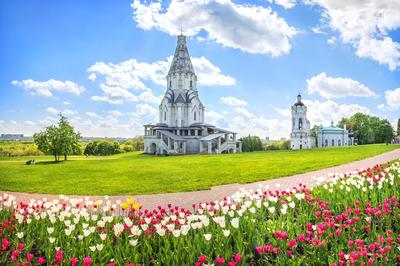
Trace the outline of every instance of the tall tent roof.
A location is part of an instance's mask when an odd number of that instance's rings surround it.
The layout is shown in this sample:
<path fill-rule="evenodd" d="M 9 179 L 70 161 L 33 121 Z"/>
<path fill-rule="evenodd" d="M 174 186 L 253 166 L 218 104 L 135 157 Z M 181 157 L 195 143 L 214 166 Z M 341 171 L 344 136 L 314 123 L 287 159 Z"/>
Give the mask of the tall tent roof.
<path fill-rule="evenodd" d="M 178 36 L 178 37 L 176 49 L 168 74 L 169 75 L 176 73 L 190 73 L 195 74 L 190 58 L 188 50 L 186 43 L 186 36 L 182 34 Z"/>

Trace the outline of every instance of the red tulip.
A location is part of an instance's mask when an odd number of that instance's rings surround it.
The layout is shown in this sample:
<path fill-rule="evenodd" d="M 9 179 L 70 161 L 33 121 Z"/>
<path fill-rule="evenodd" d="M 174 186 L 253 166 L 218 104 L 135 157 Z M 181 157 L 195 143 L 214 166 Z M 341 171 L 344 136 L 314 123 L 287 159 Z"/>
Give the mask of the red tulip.
<path fill-rule="evenodd" d="M 207 259 L 206 256 L 202 255 L 200 256 L 199 256 L 198 260 L 201 264 L 206 263 Z"/>
<path fill-rule="evenodd" d="M 221 257 L 217 257 L 219 258 L 216 258 L 215 262 L 216 260 L 216 264 L 221 265 L 225 263 L 225 259 Z"/>
<path fill-rule="evenodd" d="M 78 263 L 78 259 L 74 257 L 73 256 L 70 260 L 71 266 L 76 266 Z"/>
<path fill-rule="evenodd" d="M 38 264 L 41 265 L 46 263 L 46 259 L 42 257 L 39 257 L 38 260 Z"/>
<path fill-rule="evenodd" d="M 91 257 L 85 257 L 83 260 L 83 265 L 86 266 L 90 266 L 92 262 L 92 261 Z"/>

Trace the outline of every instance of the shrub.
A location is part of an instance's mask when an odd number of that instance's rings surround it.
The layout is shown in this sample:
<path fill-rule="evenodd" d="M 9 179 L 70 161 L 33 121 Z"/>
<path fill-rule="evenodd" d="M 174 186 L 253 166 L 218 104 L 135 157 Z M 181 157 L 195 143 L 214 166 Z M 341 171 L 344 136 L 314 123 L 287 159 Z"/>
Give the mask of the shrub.
<path fill-rule="evenodd" d="M 116 141 L 115 141 L 96 140 L 98 141 L 89 142 L 86 146 L 84 152 L 84 154 L 89 155 L 102 155 L 100 156 L 108 155 L 117 154 L 122 152 L 120 148 L 120 144 Z"/>

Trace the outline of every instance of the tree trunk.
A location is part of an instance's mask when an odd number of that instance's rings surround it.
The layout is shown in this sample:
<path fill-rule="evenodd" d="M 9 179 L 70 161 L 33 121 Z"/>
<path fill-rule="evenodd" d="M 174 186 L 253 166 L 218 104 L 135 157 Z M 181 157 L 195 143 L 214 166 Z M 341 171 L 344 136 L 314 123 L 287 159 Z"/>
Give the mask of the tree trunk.
<path fill-rule="evenodd" d="M 56 163 L 57 161 L 57 156 L 58 155 L 54 154 L 55 160 Z"/>
<path fill-rule="evenodd" d="M 66 162 L 67 158 L 67 154 L 64 154 L 64 159 Z"/>

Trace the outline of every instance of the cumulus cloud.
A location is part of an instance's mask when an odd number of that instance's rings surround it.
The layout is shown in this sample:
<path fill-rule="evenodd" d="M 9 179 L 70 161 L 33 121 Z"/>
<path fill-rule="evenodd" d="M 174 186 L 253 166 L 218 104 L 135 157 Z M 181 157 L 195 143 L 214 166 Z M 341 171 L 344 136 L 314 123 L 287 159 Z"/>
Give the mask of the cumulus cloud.
<path fill-rule="evenodd" d="M 385 91 L 385 96 L 387 104 L 390 108 L 395 109 L 399 109 L 400 107 L 400 88 L 397 88 L 393 90 L 389 90 Z"/>
<path fill-rule="evenodd" d="M 340 98 L 351 96 L 356 97 L 376 97 L 376 94 L 370 89 L 366 86 L 357 81 L 353 80 L 349 78 L 335 77 L 329 77 L 323 72 L 316 76 L 314 76 L 307 80 L 307 90 L 308 94 L 316 93 L 323 97 L 327 99 Z"/>
<path fill-rule="evenodd" d="M 368 107 L 362 106 L 358 104 L 341 104 L 331 100 L 324 101 L 320 101 L 302 100 L 307 107 L 307 116 L 310 121 L 311 126 L 320 124 L 325 125 L 330 125 L 330 122 L 333 121 L 338 122 L 342 117 L 347 118 L 358 112 L 364 113 L 366 114 L 370 114 L 370 111 Z"/>
<path fill-rule="evenodd" d="M 288 25 L 286 21 L 270 8 L 261 6 L 236 4 L 229 0 L 205 0 L 201 1 L 193 0 L 182 1 L 176 0 L 172 0 L 167 7 L 164 8 L 161 2 L 143 3 L 139 0 L 134 0 L 132 6 L 134 13 L 133 18 L 137 22 L 137 26 L 145 30 L 149 30 L 154 28 L 172 35 L 179 35 L 181 30 L 181 25 L 183 25 L 185 34 L 189 36 L 194 36 L 201 32 L 206 32 L 208 40 L 213 41 L 227 47 L 239 49 L 246 52 L 260 54 L 269 54 L 273 56 L 277 56 L 288 53 L 291 48 L 290 40 L 296 33 L 296 29 Z M 286 0 L 287 4 L 292 1 Z M 280 0 L 276 2 L 285 2 Z M 189 14 L 196 14 L 195 16 Z"/>
<path fill-rule="evenodd" d="M 136 106 L 136 110 L 131 114 L 135 117 L 150 117 L 150 119 L 156 119 L 158 115 L 158 110 L 148 104 L 144 103 L 145 104 L 137 104 Z"/>
<path fill-rule="evenodd" d="M 93 112 L 86 112 L 86 115 L 93 118 L 97 118 L 98 117 L 97 113 Z"/>
<path fill-rule="evenodd" d="M 152 91 L 145 84 L 146 81 L 151 81 L 162 86 L 166 85 L 165 77 L 167 74 L 173 57 L 169 56 L 166 60 L 157 61 L 152 63 L 140 62 L 135 59 L 127 60 L 117 64 L 110 63 L 98 62 L 86 69 L 90 73 L 89 77 L 96 73 L 96 78 L 91 80 L 100 82 L 100 88 L 103 94 L 92 96 L 91 99 L 95 101 L 101 101 L 116 104 L 121 104 L 125 102 L 137 102 L 141 101 L 158 104 L 161 100 L 161 96 L 155 96 Z M 235 84 L 235 79 L 227 75 L 222 74 L 220 69 L 214 65 L 205 57 L 192 57 L 192 63 L 198 78 L 198 84 L 204 86 L 231 86 Z M 99 74 L 104 80 L 99 81 Z"/>
<path fill-rule="evenodd" d="M 40 95 L 49 97 L 53 96 L 53 91 L 57 91 L 75 94 L 75 95 L 79 95 L 86 90 L 85 88 L 71 81 L 62 81 L 51 79 L 43 82 L 35 81 L 31 79 L 19 81 L 16 80 L 12 81 L 13 85 L 23 88 L 28 91 L 32 94 L 36 95 Z"/>
<path fill-rule="evenodd" d="M 295 6 L 297 1 L 295 0 L 267 0 L 271 3 L 274 3 L 283 7 L 286 9 L 289 9 Z"/>
<path fill-rule="evenodd" d="M 322 21 L 327 21 L 332 29 L 339 31 L 343 42 L 352 44 L 355 48 L 358 56 L 372 59 L 382 64 L 388 65 L 390 70 L 394 70 L 400 66 L 400 46 L 398 42 L 393 41 L 389 34 L 389 32 L 400 28 L 400 2 L 391 0 L 371 0 L 367 1 L 351 0 L 307 0 L 306 3 L 320 5 L 323 9 Z"/>
<path fill-rule="evenodd" d="M 220 102 L 225 104 L 229 106 L 237 106 L 235 107 L 246 106 L 247 104 L 247 102 L 243 100 L 241 100 L 232 96 L 228 96 L 226 97 L 221 97 Z"/>
<path fill-rule="evenodd" d="M 62 113 L 62 114 L 67 116 L 74 115 L 78 113 L 76 110 L 66 109 L 62 110 L 64 111 L 58 110 L 56 108 L 52 107 L 48 107 L 47 109 L 46 107 L 46 112 L 53 114 L 55 114 Z"/>
<path fill-rule="evenodd" d="M 48 107 L 47 109 L 46 107 L 46 112 L 48 112 L 54 114 L 58 114 L 59 111 L 53 107 Z"/>

